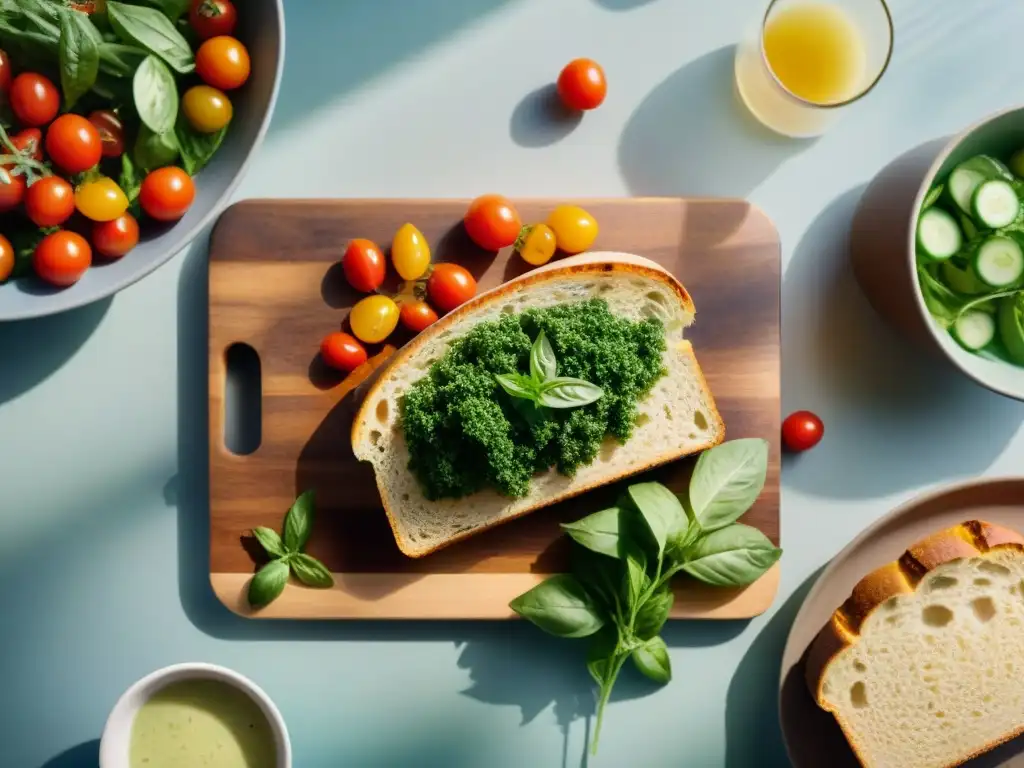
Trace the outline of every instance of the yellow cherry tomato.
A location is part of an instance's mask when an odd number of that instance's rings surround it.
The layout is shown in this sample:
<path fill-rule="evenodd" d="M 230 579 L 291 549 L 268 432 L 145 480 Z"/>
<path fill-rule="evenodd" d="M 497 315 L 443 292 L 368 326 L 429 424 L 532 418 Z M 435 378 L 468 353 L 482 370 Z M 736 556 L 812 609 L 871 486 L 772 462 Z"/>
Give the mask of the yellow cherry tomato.
<path fill-rule="evenodd" d="M 215 133 L 228 124 L 232 118 L 233 108 L 229 99 L 222 91 L 207 85 L 197 85 L 188 89 L 182 98 L 182 109 L 191 126 L 200 133 Z"/>
<path fill-rule="evenodd" d="M 525 228 L 516 243 L 516 250 L 527 263 L 536 266 L 543 265 L 551 259 L 557 247 L 555 232 L 547 224 L 537 224 Z"/>
<path fill-rule="evenodd" d="M 576 254 L 587 250 L 594 242 L 598 234 L 598 225 L 594 217 L 581 207 L 573 205 L 560 205 L 554 209 L 548 218 L 546 223 L 554 232 L 558 248 L 568 254 Z"/>
<path fill-rule="evenodd" d="M 423 234 L 412 224 L 406 222 L 396 233 L 391 244 L 391 258 L 396 270 L 403 280 L 409 281 L 418 279 L 425 273 L 430 263 L 431 254 L 429 245 Z"/>
<path fill-rule="evenodd" d="M 399 320 L 399 310 L 396 304 L 391 298 L 381 295 L 371 295 L 362 299 L 352 308 L 349 319 L 353 334 L 361 341 L 365 343 L 379 343 L 388 337 L 395 329 Z"/>
<path fill-rule="evenodd" d="M 101 222 L 111 221 L 123 215 L 129 206 L 128 199 L 117 183 L 106 176 L 82 183 L 75 191 L 75 206 L 81 214 L 92 221 Z"/>

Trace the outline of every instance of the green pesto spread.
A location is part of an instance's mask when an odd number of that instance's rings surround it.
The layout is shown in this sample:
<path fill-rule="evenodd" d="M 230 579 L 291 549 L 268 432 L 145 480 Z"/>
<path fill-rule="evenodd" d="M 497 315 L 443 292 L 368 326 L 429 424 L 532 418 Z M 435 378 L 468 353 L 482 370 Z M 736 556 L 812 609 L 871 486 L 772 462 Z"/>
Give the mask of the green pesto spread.
<path fill-rule="evenodd" d="M 401 423 L 410 454 L 409 469 L 416 475 L 428 499 L 459 498 L 490 486 L 509 498 L 527 495 L 533 474 L 555 467 L 567 477 L 594 460 L 607 434 L 625 444 L 633 430 L 638 404 L 664 372 L 661 356 L 666 348 L 663 322 L 656 318 L 634 321 L 613 315 L 603 299 L 591 299 L 542 309 L 533 309 L 479 324 L 451 344 L 444 356 L 432 364 L 429 374 L 412 385 L 401 401 Z M 603 388 L 603 396 L 591 404 L 575 408 L 535 408 L 532 403 L 511 396 L 495 381 L 495 374 L 530 374 L 530 349 L 542 330 L 556 354 L 558 376 L 581 378 Z"/>

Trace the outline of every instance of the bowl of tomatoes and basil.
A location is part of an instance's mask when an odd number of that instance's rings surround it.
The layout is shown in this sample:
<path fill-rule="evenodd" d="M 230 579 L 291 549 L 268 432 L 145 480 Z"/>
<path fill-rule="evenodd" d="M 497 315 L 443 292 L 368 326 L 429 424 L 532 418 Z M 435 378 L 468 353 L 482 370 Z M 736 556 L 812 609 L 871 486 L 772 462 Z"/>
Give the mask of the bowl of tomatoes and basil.
<path fill-rule="evenodd" d="M 53 314 L 109 296 L 145 276 L 187 245 L 220 209 L 234 189 L 265 132 L 276 98 L 283 60 L 284 19 L 281 0 L 88 0 L 0 0 L 0 321 Z"/>

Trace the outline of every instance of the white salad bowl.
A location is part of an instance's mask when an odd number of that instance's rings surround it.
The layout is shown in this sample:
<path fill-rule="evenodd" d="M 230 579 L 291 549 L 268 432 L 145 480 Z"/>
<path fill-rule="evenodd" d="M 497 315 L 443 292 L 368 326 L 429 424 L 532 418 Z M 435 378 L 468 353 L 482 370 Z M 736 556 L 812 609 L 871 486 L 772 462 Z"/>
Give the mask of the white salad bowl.
<path fill-rule="evenodd" d="M 132 727 L 136 716 L 142 706 L 157 692 L 169 684 L 187 680 L 204 679 L 225 683 L 245 693 L 258 705 L 268 722 L 276 748 L 276 768 L 292 768 L 292 751 L 287 727 L 277 707 L 270 698 L 258 685 L 235 671 L 219 666 L 202 663 L 183 663 L 156 670 L 136 682 L 121 695 L 108 717 L 100 740 L 99 768 L 129 768 L 129 755 Z"/>
<path fill-rule="evenodd" d="M 854 275 L 872 306 L 885 321 L 912 341 L 938 354 L 978 384 L 1007 397 L 1024 401 L 1024 367 L 974 354 L 961 347 L 948 331 L 933 319 L 927 307 L 918 281 L 916 261 L 916 224 L 921 205 L 935 179 L 946 175 L 958 164 L 975 155 L 987 154 L 1003 158 L 1024 147 L 1024 107 L 1015 107 L 987 117 L 954 136 L 929 141 L 899 156 L 875 177 L 864 192 L 852 222 L 849 246 Z"/>

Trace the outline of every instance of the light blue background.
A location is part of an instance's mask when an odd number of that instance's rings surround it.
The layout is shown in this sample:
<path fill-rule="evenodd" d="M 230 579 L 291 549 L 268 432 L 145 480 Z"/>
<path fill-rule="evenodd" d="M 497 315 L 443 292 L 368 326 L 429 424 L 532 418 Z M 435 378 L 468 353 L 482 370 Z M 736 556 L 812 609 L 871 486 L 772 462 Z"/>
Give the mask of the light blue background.
<path fill-rule="evenodd" d="M 843 259 L 846 228 L 861 188 L 884 164 L 904 150 L 1018 101 L 1024 77 L 1024 5 L 1003 0 L 893 0 L 897 51 L 883 83 L 824 138 L 807 144 L 781 140 L 758 129 L 732 104 L 730 47 L 760 10 L 761 0 L 287 0 L 288 55 L 277 114 L 238 196 L 402 196 L 686 194 L 748 197 L 773 217 L 783 242 L 784 409 L 813 408 L 827 423 L 824 443 L 784 468 L 782 591 L 772 611 L 748 623 L 674 623 L 667 631 L 676 679 L 656 691 L 626 676 L 608 713 L 596 766 L 784 766 L 776 709 L 778 662 L 789 625 L 813 574 L 864 525 L 920 490 L 955 479 L 1020 471 L 1024 406 L 987 393 L 893 338 L 866 306 Z M 276 699 L 290 727 L 298 768 L 350 766 L 580 766 L 589 727 L 590 689 L 579 646 L 543 636 L 526 624 L 262 624 L 235 619 L 215 604 L 206 589 L 204 246 L 197 245 L 118 297 L 62 316 L 0 327 L 0 765 L 13 768 L 94 768 L 97 740 L 109 708 L 132 681 L 159 666 L 193 659 L 225 664 L 253 677 Z M 536 95 L 569 59 L 583 54 L 602 61 L 611 84 L 607 102 L 576 125 L 549 126 L 538 112 Z"/>

